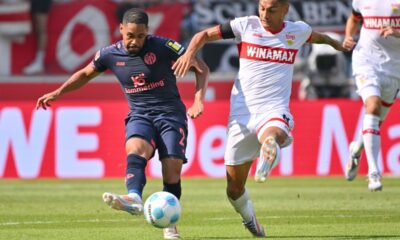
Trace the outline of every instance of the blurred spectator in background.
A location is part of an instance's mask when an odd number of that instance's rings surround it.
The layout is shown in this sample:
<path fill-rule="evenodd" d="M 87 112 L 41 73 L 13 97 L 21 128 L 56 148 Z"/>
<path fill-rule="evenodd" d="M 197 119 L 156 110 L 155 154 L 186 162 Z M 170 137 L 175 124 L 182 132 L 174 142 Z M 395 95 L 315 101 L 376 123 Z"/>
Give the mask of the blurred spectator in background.
<path fill-rule="evenodd" d="M 117 18 L 119 23 L 121 23 L 123 18 L 124 13 L 128 10 L 132 8 L 138 8 L 143 9 L 147 7 L 149 3 L 149 1 L 143 0 L 112 0 L 118 4 L 118 6 L 115 12 Z"/>
<path fill-rule="evenodd" d="M 23 73 L 28 75 L 35 74 L 43 72 L 44 68 L 45 51 L 46 47 L 47 39 L 47 27 L 48 13 L 50 9 L 51 3 L 52 5 L 52 0 L 30 0 L 31 13 L 33 29 L 36 40 L 36 44 L 37 48 L 35 57 L 32 63 L 25 68 L 24 67 Z"/>
<path fill-rule="evenodd" d="M 197 20 L 197 16 L 194 12 L 193 9 L 193 5 L 188 4 L 185 10 L 182 22 L 181 23 L 181 41 L 184 46 L 187 46 L 192 36 L 200 30 L 196 27 Z"/>
<path fill-rule="evenodd" d="M 299 99 L 332 98 L 350 97 L 350 79 L 348 76 L 348 63 L 343 52 L 337 51 L 326 45 L 312 45 L 311 52 L 305 62 L 304 76 L 301 83 L 299 91 Z M 325 33 L 337 41 L 342 42 L 343 40 L 339 34 L 331 32 Z"/>

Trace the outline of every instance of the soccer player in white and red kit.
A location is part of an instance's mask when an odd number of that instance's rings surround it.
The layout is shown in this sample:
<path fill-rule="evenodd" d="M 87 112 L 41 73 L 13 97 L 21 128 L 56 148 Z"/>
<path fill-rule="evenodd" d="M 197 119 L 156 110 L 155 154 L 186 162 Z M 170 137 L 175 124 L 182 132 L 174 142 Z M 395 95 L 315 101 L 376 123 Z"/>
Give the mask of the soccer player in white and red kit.
<path fill-rule="evenodd" d="M 290 132 L 294 125 L 294 121 L 289 108 L 294 62 L 297 52 L 304 43 L 326 43 L 339 50 L 345 50 L 340 43 L 323 34 L 313 32 L 310 26 L 303 22 L 293 22 L 283 21 L 289 9 L 288 0 L 259 0 L 259 16 L 250 16 L 237 18 L 227 23 L 204 30 L 196 34 L 191 41 L 186 53 L 179 58 L 173 66 L 176 75 L 183 76 L 191 66 L 197 52 L 206 42 L 224 39 L 234 38 L 237 42 L 240 61 L 239 71 L 232 90 L 231 97 L 230 119 L 228 125 L 228 137 L 225 155 L 225 163 L 227 171 L 227 194 L 230 202 L 243 219 L 243 224 L 254 236 L 263 237 L 265 233 L 263 228 L 256 218 L 249 194 L 245 187 L 246 180 L 253 160 L 260 156 L 255 176 L 256 182 L 264 182 L 270 171 L 280 161 L 280 148 L 289 145 L 291 141 Z"/>
<path fill-rule="evenodd" d="M 368 188 L 372 191 L 382 190 L 381 175 L 377 163 L 381 140 L 380 135 L 380 125 L 387 115 L 390 108 L 400 88 L 400 0 L 354 0 L 352 3 L 353 11 L 347 20 L 345 37 L 343 45 L 346 49 L 351 50 L 354 46 L 352 61 L 353 74 L 355 77 L 357 88 L 357 92 L 361 97 L 364 103 L 365 109 L 365 115 L 363 120 L 362 135 L 358 140 L 351 142 L 349 147 L 350 151 L 349 158 L 345 174 L 347 180 L 351 181 L 356 177 L 358 170 L 360 156 L 364 146 L 368 164 L 368 175 L 369 181 Z M 363 23 L 359 39 L 357 44 L 352 37 L 357 34 L 361 20 Z"/>

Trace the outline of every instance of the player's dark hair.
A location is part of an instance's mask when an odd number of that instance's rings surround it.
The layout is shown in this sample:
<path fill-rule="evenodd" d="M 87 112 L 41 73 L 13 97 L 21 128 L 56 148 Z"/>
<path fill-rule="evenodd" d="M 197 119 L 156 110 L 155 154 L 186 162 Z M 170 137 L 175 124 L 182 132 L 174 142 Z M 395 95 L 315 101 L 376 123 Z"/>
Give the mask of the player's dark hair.
<path fill-rule="evenodd" d="M 278 3 L 281 4 L 287 4 L 288 2 L 288 0 L 278 0 Z"/>
<path fill-rule="evenodd" d="M 281 4 L 285 4 L 288 3 L 288 0 L 277 0 L 277 2 Z M 262 0 L 258 0 L 260 1 Z"/>
<path fill-rule="evenodd" d="M 138 8 L 131 8 L 124 13 L 122 21 L 123 24 L 131 23 L 140 24 L 145 24 L 147 27 L 148 25 L 148 17 L 147 13 L 143 10 Z"/>

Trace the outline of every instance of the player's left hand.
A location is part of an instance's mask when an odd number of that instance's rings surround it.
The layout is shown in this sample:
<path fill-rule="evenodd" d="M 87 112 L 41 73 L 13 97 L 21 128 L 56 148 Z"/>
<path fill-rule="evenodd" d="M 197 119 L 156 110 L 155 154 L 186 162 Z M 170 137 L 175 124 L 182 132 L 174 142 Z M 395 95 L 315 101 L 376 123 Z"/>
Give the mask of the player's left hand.
<path fill-rule="evenodd" d="M 188 108 L 187 114 L 190 118 L 194 119 L 198 117 L 202 114 L 204 110 L 204 106 L 202 101 L 195 101 L 189 109 Z"/>
<path fill-rule="evenodd" d="M 347 48 L 345 47 L 339 42 L 335 40 L 335 43 L 331 46 L 333 47 L 337 50 L 343 52 L 347 52 L 351 50 L 351 48 Z"/>
<path fill-rule="evenodd" d="M 397 30 L 389 26 L 386 26 L 380 29 L 380 36 L 386 39 L 387 37 L 391 36 L 395 37 L 400 38 L 400 31 Z"/>

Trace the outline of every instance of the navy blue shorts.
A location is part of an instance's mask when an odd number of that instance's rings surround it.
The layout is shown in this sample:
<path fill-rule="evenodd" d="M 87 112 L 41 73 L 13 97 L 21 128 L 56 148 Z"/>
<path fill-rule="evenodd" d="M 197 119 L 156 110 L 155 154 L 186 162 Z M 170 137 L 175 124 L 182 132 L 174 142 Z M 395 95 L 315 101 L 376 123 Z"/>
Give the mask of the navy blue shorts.
<path fill-rule="evenodd" d="M 187 161 L 185 154 L 187 143 L 187 136 L 188 132 L 187 127 L 187 120 L 186 115 L 182 116 L 175 114 L 168 114 L 161 116 L 152 116 L 136 114 L 130 114 L 125 120 L 125 134 L 126 140 L 132 137 L 138 137 L 147 141 L 156 149 L 158 149 L 159 159 L 162 159 L 168 157 L 175 157 L 181 159 L 186 163 Z"/>

